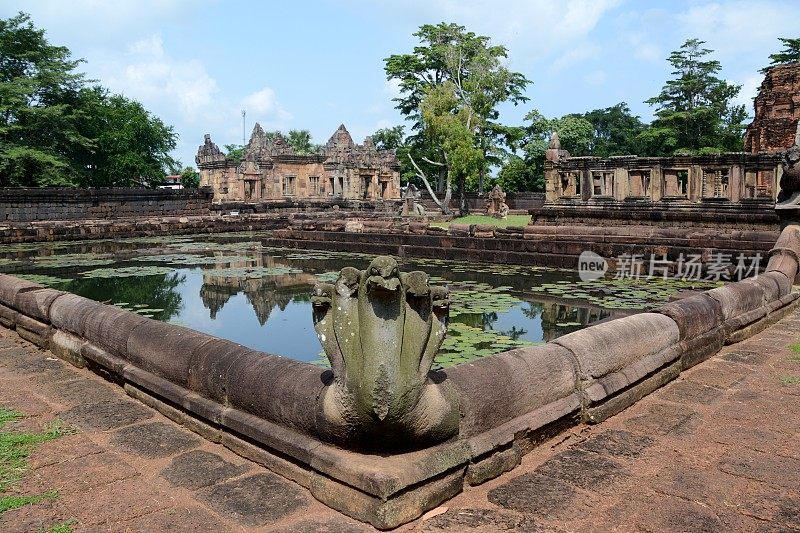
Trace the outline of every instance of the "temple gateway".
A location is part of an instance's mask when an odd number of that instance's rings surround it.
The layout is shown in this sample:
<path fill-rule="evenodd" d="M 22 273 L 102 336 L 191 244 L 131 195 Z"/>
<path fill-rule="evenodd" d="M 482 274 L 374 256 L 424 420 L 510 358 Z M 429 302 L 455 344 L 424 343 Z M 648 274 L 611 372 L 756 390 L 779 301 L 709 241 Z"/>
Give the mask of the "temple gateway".
<path fill-rule="evenodd" d="M 271 139 L 257 122 L 240 162 L 227 158 L 207 134 L 195 158 L 200 174 L 200 185 L 213 188 L 215 202 L 260 202 L 274 200 L 306 199 L 331 200 L 337 198 L 376 201 L 400 198 L 400 164 L 393 150 L 377 150 L 369 136 L 361 145 L 355 143 L 344 125 L 340 126 L 317 154 L 297 154 L 280 134 Z"/>

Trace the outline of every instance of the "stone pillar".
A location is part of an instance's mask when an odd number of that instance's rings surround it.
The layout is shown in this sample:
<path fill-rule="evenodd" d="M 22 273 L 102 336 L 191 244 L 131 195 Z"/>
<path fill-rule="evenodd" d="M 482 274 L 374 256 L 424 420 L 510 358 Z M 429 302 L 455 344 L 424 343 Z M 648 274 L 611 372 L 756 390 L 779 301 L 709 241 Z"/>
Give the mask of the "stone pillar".
<path fill-rule="evenodd" d="M 654 201 L 660 201 L 665 194 L 664 189 L 663 169 L 661 165 L 656 165 L 651 168 L 650 176 L 651 198 Z"/>
<path fill-rule="evenodd" d="M 580 172 L 579 176 L 581 180 L 581 200 L 585 202 L 589 200 L 593 193 L 593 183 L 591 173 L 588 168 L 583 168 Z"/>
<path fill-rule="evenodd" d="M 728 182 L 729 197 L 732 202 L 739 202 L 743 196 L 744 192 L 744 173 L 741 165 L 732 165 L 729 170 L 729 184 Z"/>
<path fill-rule="evenodd" d="M 688 194 L 689 200 L 695 202 L 700 200 L 702 196 L 702 191 L 703 169 L 698 165 L 692 165 L 689 170 L 688 183 Z"/>

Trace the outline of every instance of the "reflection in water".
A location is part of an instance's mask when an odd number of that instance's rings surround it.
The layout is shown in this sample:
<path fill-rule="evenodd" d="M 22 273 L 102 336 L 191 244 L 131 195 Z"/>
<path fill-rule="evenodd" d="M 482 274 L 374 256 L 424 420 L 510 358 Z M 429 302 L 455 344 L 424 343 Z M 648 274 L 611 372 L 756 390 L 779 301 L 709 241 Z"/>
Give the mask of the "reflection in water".
<path fill-rule="evenodd" d="M 109 300 L 114 303 L 130 304 L 130 306 L 154 311 L 150 315 L 157 320 L 167 321 L 179 315 L 182 305 L 182 296 L 177 289 L 186 281 L 186 275 L 179 272 L 175 272 L 165 275 L 142 276 L 134 279 L 128 278 L 108 278 L 74 279 L 63 286 L 63 290 L 102 302 Z"/>
<path fill-rule="evenodd" d="M 0 267 L 4 272 L 39 276 L 40 282 L 97 300 L 107 302 L 159 320 L 170 321 L 260 350 L 305 361 L 317 361 L 322 350 L 313 327 L 310 300 L 310 287 L 321 278 L 329 282 L 344 265 L 365 269 L 372 257 L 353 254 L 267 249 L 261 248 L 257 236 L 241 235 L 138 239 L 115 242 L 59 243 L 38 246 L 22 245 L 0 246 Z M 532 288 L 549 282 L 578 281 L 574 273 L 498 265 L 464 265 L 439 261 L 403 260 L 403 270 L 425 270 L 439 283 L 448 284 L 455 297 L 452 317 L 450 363 L 461 362 L 465 357 L 486 355 L 524 344 L 547 341 L 623 311 L 610 311 L 581 300 L 532 292 Z M 96 268 L 122 272 L 123 267 L 128 277 L 97 277 Z"/>

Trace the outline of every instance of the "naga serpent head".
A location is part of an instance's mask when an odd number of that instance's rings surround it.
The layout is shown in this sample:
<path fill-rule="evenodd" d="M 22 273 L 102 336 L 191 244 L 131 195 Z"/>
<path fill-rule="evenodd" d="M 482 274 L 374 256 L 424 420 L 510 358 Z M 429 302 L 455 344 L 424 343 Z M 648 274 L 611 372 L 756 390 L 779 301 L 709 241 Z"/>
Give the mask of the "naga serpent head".
<path fill-rule="evenodd" d="M 444 287 L 431 286 L 427 273 L 419 271 L 401 273 L 396 259 L 386 256 L 375 258 L 363 272 L 349 266 L 342 269 L 335 284 L 317 284 L 312 294 L 315 327 L 335 375 L 324 396 L 324 417 L 334 430 L 335 440 L 351 443 L 357 441 L 374 447 L 403 446 L 443 440 L 458 432 L 459 413 L 457 400 L 446 382 L 434 383 L 428 376 L 435 356 L 446 334 L 449 304 L 448 290 Z"/>
<path fill-rule="evenodd" d="M 353 267 L 346 267 L 341 270 L 335 285 L 335 289 L 337 294 L 344 297 L 349 297 L 354 296 L 358 289 L 360 281 L 361 271 Z"/>
<path fill-rule="evenodd" d="M 386 256 L 379 256 L 372 261 L 366 271 L 366 286 L 368 291 L 376 290 L 391 291 L 397 291 L 401 285 L 398 264 L 393 258 Z"/>

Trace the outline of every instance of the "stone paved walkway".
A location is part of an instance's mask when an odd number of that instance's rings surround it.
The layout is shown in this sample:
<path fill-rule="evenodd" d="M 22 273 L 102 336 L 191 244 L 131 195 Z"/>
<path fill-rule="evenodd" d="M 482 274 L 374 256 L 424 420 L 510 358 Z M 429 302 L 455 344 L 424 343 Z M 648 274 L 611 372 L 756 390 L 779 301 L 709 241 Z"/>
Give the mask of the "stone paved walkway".
<path fill-rule="evenodd" d="M 523 531 L 800 531 L 800 384 L 789 378 L 800 377 L 800 362 L 787 346 L 800 339 L 800 311 L 753 338 L 725 350 L 622 413 L 596 426 L 580 426 L 546 443 L 524 458 L 521 467 L 481 486 L 470 488 L 423 519 L 402 527 L 401 531 L 466 532 Z M 0 331 L 0 405 L 24 412 L 29 418 L 7 425 L 5 430 L 37 429 L 57 417 L 79 428 L 79 432 L 41 445 L 31 457 L 30 468 L 17 490 L 29 494 L 58 489 L 59 498 L 0 514 L 0 531 L 38 531 L 73 518 L 75 531 L 272 531 L 348 533 L 373 530 L 318 503 L 306 490 L 186 430 L 125 396 L 121 389 L 84 370 L 76 370 L 5 331 Z"/>

